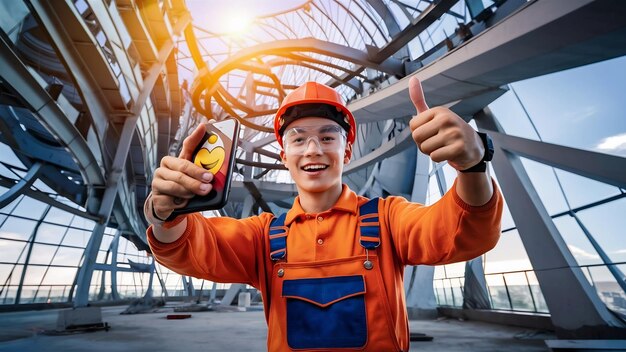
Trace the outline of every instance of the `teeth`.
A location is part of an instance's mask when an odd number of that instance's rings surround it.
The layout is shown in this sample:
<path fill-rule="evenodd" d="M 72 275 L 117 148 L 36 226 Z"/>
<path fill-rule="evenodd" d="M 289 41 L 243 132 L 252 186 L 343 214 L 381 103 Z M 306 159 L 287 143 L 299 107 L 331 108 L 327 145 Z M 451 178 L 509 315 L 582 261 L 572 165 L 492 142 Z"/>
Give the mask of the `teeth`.
<path fill-rule="evenodd" d="M 302 168 L 306 171 L 315 170 L 319 170 L 327 168 L 327 166 L 325 165 L 307 165 Z"/>

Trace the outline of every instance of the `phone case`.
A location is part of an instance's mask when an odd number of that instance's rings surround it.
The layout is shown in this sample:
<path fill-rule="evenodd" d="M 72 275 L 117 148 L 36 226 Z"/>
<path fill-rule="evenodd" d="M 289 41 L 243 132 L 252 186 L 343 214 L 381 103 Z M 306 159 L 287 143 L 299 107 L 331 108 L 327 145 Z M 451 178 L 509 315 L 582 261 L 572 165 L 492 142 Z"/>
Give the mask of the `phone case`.
<path fill-rule="evenodd" d="M 190 199 L 186 207 L 174 211 L 167 220 L 173 219 L 177 216 L 183 214 L 208 210 L 220 209 L 226 204 L 230 189 L 231 177 L 233 170 L 240 125 L 238 121 L 234 119 L 227 119 L 211 124 L 207 124 L 207 131 L 201 142 L 194 151 L 192 157 L 192 161 L 197 165 L 212 173 L 214 177 L 212 182 L 213 188 L 210 193 L 204 196 L 196 196 Z"/>

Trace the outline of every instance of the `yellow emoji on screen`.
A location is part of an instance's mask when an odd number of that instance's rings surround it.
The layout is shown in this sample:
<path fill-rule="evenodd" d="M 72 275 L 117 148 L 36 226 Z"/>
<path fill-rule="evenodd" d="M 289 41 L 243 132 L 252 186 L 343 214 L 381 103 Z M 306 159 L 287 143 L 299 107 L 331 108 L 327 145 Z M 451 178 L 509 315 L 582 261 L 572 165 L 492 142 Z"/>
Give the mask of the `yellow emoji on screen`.
<path fill-rule="evenodd" d="M 197 154 L 194 160 L 195 164 L 207 170 L 213 174 L 215 174 L 219 171 L 225 160 L 225 151 L 223 142 L 217 134 L 211 133 L 211 134 Z"/>

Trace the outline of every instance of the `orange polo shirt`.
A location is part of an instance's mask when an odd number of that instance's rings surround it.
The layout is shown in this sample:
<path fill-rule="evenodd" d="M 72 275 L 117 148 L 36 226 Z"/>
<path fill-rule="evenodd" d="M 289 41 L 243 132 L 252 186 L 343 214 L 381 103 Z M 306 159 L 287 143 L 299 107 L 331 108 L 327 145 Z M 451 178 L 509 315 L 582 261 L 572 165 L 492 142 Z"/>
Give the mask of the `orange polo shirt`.
<path fill-rule="evenodd" d="M 435 204 L 428 206 L 410 202 L 402 197 L 392 196 L 379 200 L 380 233 L 381 245 L 376 250 L 380 263 L 380 268 L 395 327 L 396 335 L 402 349 L 408 350 L 409 337 L 403 279 L 405 265 L 436 265 L 468 260 L 481 255 L 495 246 L 500 234 L 500 222 L 503 204 L 502 197 L 494 182 L 494 194 L 489 202 L 482 206 L 476 207 L 468 205 L 456 194 L 456 181 L 452 188 Z M 157 261 L 178 273 L 217 282 L 236 283 L 246 283 L 259 289 L 262 293 L 267 320 L 269 313 L 271 278 L 273 263 L 270 258 L 268 233 L 272 215 L 267 213 L 242 219 L 224 217 L 206 218 L 197 213 L 187 215 L 187 227 L 184 233 L 177 241 L 167 244 L 158 241 L 154 236 L 150 227 L 147 232 L 149 244 Z M 367 202 L 367 198 L 359 196 L 345 185 L 339 198 L 331 209 L 320 213 L 307 213 L 301 208 L 298 197 L 286 216 L 285 225 L 289 228 L 287 240 L 287 259 L 289 263 L 318 261 L 364 255 L 364 250 L 359 243 L 357 227 L 358 207 Z"/>

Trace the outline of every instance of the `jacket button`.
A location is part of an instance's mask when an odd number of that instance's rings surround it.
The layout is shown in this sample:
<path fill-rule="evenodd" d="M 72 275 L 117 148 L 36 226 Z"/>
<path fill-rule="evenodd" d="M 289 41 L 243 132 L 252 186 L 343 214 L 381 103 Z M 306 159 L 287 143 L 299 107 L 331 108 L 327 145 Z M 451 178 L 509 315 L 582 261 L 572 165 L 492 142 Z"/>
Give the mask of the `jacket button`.
<path fill-rule="evenodd" d="M 322 240 L 321 238 L 317 240 L 317 242 L 320 246 L 321 245 L 324 243 L 323 238 Z"/>
<path fill-rule="evenodd" d="M 283 277 L 284 275 L 284 268 L 283 270 L 282 268 L 277 271 L 277 276 L 279 277 Z"/>
<path fill-rule="evenodd" d="M 323 221 L 324 218 L 321 216 L 320 216 L 316 219 L 320 222 Z"/>

